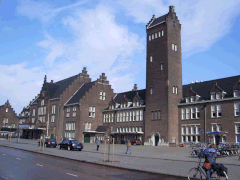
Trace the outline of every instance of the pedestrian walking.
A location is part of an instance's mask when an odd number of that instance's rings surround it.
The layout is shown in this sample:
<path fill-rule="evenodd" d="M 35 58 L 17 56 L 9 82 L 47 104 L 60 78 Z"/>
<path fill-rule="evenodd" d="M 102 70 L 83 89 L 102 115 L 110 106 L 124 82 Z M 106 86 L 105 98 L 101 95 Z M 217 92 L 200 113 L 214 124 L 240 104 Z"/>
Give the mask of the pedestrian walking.
<path fill-rule="evenodd" d="M 97 149 L 98 152 L 100 145 L 100 140 L 96 139 Z"/>
<path fill-rule="evenodd" d="M 126 155 L 129 149 L 130 153 L 131 155 L 131 143 L 129 139 L 127 143 L 127 148 L 126 153 Z"/>

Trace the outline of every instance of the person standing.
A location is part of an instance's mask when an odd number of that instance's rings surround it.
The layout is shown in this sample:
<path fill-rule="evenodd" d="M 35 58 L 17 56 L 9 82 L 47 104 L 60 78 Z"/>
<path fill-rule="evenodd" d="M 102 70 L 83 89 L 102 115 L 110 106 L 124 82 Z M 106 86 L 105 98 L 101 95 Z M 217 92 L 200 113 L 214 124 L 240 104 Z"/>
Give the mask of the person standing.
<path fill-rule="evenodd" d="M 129 149 L 130 153 L 131 155 L 131 143 L 129 139 L 127 143 L 127 148 L 126 153 L 126 155 Z"/>
<path fill-rule="evenodd" d="M 100 145 L 100 140 L 96 139 L 97 149 L 98 152 Z"/>

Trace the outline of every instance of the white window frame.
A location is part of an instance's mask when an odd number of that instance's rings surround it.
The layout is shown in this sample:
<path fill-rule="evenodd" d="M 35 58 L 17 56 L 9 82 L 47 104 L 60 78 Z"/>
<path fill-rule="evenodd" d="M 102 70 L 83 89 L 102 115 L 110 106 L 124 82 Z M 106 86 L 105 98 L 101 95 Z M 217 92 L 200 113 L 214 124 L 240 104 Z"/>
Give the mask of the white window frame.
<path fill-rule="evenodd" d="M 161 31 L 158 32 L 158 37 L 161 37 Z"/>
<path fill-rule="evenodd" d="M 190 99 L 191 102 L 195 102 L 195 96 L 191 96 Z"/>
<path fill-rule="evenodd" d="M 123 112 L 123 122 L 127 121 L 126 120 L 126 114 L 127 113 Z"/>
<path fill-rule="evenodd" d="M 33 108 L 32 115 L 33 116 L 35 116 L 36 110 L 37 109 Z"/>
<path fill-rule="evenodd" d="M 189 97 L 187 97 L 185 99 L 187 104 L 188 102 L 189 104 Z"/>
<path fill-rule="evenodd" d="M 150 95 L 153 95 L 153 89 L 154 88 L 150 87 Z"/>
<path fill-rule="evenodd" d="M 6 112 L 8 112 L 8 108 L 6 108 Z"/>
<path fill-rule="evenodd" d="M 195 115 L 196 119 L 200 119 L 200 109 L 201 108 L 197 107 L 194 109 L 196 110 L 196 114 Z M 198 115 L 199 115 L 199 116 L 198 117 Z"/>
<path fill-rule="evenodd" d="M 234 90 L 233 95 L 234 93 L 234 97 L 239 97 L 239 90 Z"/>
<path fill-rule="evenodd" d="M 163 70 L 163 63 L 161 63 L 160 68 L 162 72 Z"/>
<path fill-rule="evenodd" d="M 89 109 L 89 117 L 94 118 L 95 118 L 96 108 L 95 106 L 90 106 Z"/>
<path fill-rule="evenodd" d="M 190 116 L 191 111 L 190 113 L 190 108 L 188 108 L 190 107 L 186 108 L 186 119 L 190 119 L 191 117 L 190 118 L 191 114 Z"/>
<path fill-rule="evenodd" d="M 214 93 L 211 93 L 211 100 L 215 100 L 216 98 L 216 93 L 212 92 Z"/>
<path fill-rule="evenodd" d="M 122 122 L 122 116 L 123 118 L 122 114 L 123 115 L 121 111 L 120 113 L 120 122 Z"/>
<path fill-rule="evenodd" d="M 222 93 L 221 92 L 217 92 L 216 95 L 216 99 L 222 99 Z"/>
<path fill-rule="evenodd" d="M 173 85 L 173 94 L 175 94 L 175 87 Z"/>
<path fill-rule="evenodd" d="M 42 99 L 41 102 L 41 106 L 45 105 L 44 104 L 44 99 Z"/>
<path fill-rule="evenodd" d="M 132 121 L 133 119 L 133 115 L 131 110 L 130 113 L 130 117 L 129 121 Z"/>
<path fill-rule="evenodd" d="M 186 127 L 181 127 L 181 134 L 184 135 L 185 134 L 185 130 L 184 132 L 185 128 Z"/>
<path fill-rule="evenodd" d="M 221 113 L 221 104 L 216 105 L 216 109 L 217 109 L 217 117 L 221 117 L 222 116 L 222 113 Z M 221 114 L 220 113 L 221 113 Z M 220 115 L 219 115 L 220 114 Z"/>
<path fill-rule="evenodd" d="M 172 49 L 174 52 L 174 44 L 172 44 Z"/>
<path fill-rule="evenodd" d="M 55 122 L 55 115 L 52 115 L 51 118 L 51 122 Z"/>
<path fill-rule="evenodd" d="M 52 114 L 55 114 L 56 106 L 54 103 L 52 106 Z"/>
<path fill-rule="evenodd" d="M 159 33 L 155 32 L 155 39 L 158 38 L 158 34 Z"/>
<path fill-rule="evenodd" d="M 175 43 L 175 51 L 177 51 L 177 45 Z"/>
<path fill-rule="evenodd" d="M 136 114 L 134 110 L 133 113 L 133 121 L 136 121 Z"/>
<path fill-rule="evenodd" d="M 154 40 L 154 32 L 152 35 L 152 40 Z"/>
<path fill-rule="evenodd" d="M 164 36 L 164 30 L 162 30 L 162 36 Z"/>
<path fill-rule="evenodd" d="M 117 122 L 120 122 L 120 114 L 121 113 L 117 112 Z"/>
<path fill-rule="evenodd" d="M 143 110 L 140 110 L 140 121 L 143 121 Z"/>
<path fill-rule="evenodd" d="M 196 112 L 195 107 L 191 107 L 191 119 L 195 119 L 196 117 Z"/>
<path fill-rule="evenodd" d="M 211 118 L 216 118 L 217 117 L 216 110 L 216 105 L 211 105 Z M 214 115 L 215 112 L 215 117 Z"/>
<path fill-rule="evenodd" d="M 154 56 L 150 55 L 150 62 L 153 62 L 153 57 Z"/>
<path fill-rule="evenodd" d="M 112 121 L 110 122 L 114 122 L 114 113 L 112 113 Z"/>
<path fill-rule="evenodd" d="M 236 123 L 235 126 L 235 134 L 239 135 L 240 133 L 240 123 Z"/>
<path fill-rule="evenodd" d="M 239 102 L 235 103 L 234 104 L 234 114 L 235 116 L 239 116 L 240 112 L 239 114 Z"/>
<path fill-rule="evenodd" d="M 136 121 L 139 121 L 139 111 L 137 109 L 136 114 Z"/>
<path fill-rule="evenodd" d="M 186 112 L 185 108 L 182 108 L 181 112 L 182 114 L 181 118 L 182 116 L 182 120 L 185 120 L 186 118 Z"/>
<path fill-rule="evenodd" d="M 151 41 L 151 35 L 149 35 L 149 41 Z"/>

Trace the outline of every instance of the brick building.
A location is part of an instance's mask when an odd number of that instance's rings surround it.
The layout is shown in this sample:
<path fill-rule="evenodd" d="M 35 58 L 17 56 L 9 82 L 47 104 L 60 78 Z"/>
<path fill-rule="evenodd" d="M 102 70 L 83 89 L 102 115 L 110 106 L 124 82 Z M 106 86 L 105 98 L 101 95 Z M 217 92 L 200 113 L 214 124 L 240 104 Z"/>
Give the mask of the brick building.
<path fill-rule="evenodd" d="M 7 100 L 5 104 L 1 106 L 0 107 L 0 119 L 1 119 L 0 123 L 1 131 L 6 131 L 17 132 L 17 131 L 19 120 L 17 115 L 11 106 L 8 100 Z"/>

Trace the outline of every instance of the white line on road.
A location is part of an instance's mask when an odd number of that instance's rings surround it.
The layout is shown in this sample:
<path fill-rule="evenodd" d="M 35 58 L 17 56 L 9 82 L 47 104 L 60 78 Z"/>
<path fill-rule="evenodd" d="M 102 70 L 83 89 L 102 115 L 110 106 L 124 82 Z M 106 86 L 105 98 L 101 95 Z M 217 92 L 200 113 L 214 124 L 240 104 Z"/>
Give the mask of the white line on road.
<path fill-rule="evenodd" d="M 43 167 L 43 165 L 37 164 L 35 164 L 41 167 Z"/>
<path fill-rule="evenodd" d="M 7 179 L 9 179 L 3 176 L 1 176 L 2 178 Z"/>
<path fill-rule="evenodd" d="M 5 155 L 7 154 L 2 154 Z"/>
<path fill-rule="evenodd" d="M 21 160 L 20 158 L 16 158 L 16 159 Z"/>
<path fill-rule="evenodd" d="M 73 175 L 75 174 L 66 173 L 69 175 L 73 176 L 78 177 L 78 175 Z"/>

